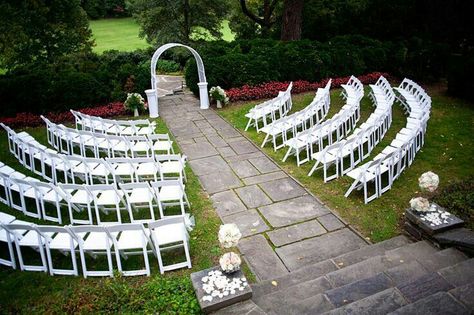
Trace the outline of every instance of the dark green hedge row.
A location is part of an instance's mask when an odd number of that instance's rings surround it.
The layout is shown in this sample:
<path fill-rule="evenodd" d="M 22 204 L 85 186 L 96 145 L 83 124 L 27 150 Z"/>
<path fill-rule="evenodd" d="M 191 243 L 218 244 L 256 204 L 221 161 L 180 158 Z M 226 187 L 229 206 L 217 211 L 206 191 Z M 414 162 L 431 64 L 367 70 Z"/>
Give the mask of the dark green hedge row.
<path fill-rule="evenodd" d="M 150 60 L 154 50 L 138 50 L 133 52 L 124 52 L 110 51 L 101 55 L 89 54 L 72 55 L 62 59 L 53 64 L 32 66 L 25 69 L 18 69 L 4 75 L 0 76 L 0 97 L 2 104 L 0 108 L 0 116 L 11 116 L 19 112 L 45 113 L 51 111 L 62 111 L 74 108 L 89 107 L 96 104 L 113 101 L 121 101 L 125 100 L 127 92 L 138 92 L 144 94 L 144 90 L 150 88 Z M 163 59 L 173 57 L 169 54 L 159 59 L 157 70 L 163 72 L 172 72 L 179 71 L 182 66 L 175 61 Z M 184 60 L 176 60 L 184 64 Z"/>
<path fill-rule="evenodd" d="M 224 88 L 238 87 L 247 84 L 252 85 L 269 81 L 307 80 L 311 82 L 315 82 L 328 77 L 338 77 L 350 75 L 357 75 L 377 71 L 389 72 L 393 75 L 421 80 L 437 79 L 444 76 L 446 72 L 446 61 L 449 54 L 447 46 L 424 41 L 415 38 L 408 40 L 393 42 L 384 42 L 357 35 L 335 37 L 327 42 L 323 42 L 305 40 L 293 42 L 283 42 L 275 40 L 240 40 L 232 42 L 221 42 L 203 43 L 197 48 L 205 64 L 207 80 L 210 86 L 219 85 Z M 185 72 L 187 85 L 197 94 L 197 71 L 194 60 L 190 59 Z"/>

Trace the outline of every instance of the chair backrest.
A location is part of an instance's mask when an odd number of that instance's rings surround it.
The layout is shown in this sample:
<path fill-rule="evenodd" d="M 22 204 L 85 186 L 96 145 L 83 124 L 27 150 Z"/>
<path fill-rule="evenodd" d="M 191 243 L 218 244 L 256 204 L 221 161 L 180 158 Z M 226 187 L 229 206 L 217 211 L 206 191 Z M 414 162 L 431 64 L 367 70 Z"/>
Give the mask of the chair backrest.
<path fill-rule="evenodd" d="M 185 222 L 184 217 L 180 216 L 178 217 L 174 217 L 164 218 L 156 221 L 150 222 L 148 224 L 149 229 L 152 229 L 167 225 L 174 224 L 183 224 L 184 226 Z"/>

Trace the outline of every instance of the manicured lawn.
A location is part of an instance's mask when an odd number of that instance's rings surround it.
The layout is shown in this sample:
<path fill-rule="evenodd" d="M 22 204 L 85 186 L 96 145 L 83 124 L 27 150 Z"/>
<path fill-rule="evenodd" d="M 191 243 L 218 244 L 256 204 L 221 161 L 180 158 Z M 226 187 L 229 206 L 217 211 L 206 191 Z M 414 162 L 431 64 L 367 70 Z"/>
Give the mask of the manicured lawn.
<path fill-rule="evenodd" d="M 188 178 L 186 189 L 191 205 L 191 214 L 195 217 L 196 225 L 190 236 L 191 256 L 193 268 L 174 271 L 160 275 L 157 260 L 153 255 L 149 255 L 152 272 L 151 277 L 116 277 L 112 279 L 106 278 L 87 278 L 68 276 L 50 276 L 44 273 L 15 271 L 0 265 L 0 314 L 15 313 L 98 313 L 121 312 L 130 313 L 191 314 L 200 312 L 189 277 L 189 273 L 217 265 L 221 251 L 216 238 L 220 222 L 206 193 L 202 190 L 197 178 L 188 167 L 186 170 Z M 0 161 L 26 174 L 30 175 L 9 152 L 5 132 L 0 132 Z M 40 224 L 51 224 L 51 222 L 36 220 L 22 215 L 19 211 L 13 210 L 0 203 L 0 211 L 15 215 L 17 218 Z M 28 128 L 26 131 L 43 143 L 47 144 L 45 128 Z M 131 257 L 127 260 L 122 260 L 125 268 L 130 268 L 141 262 L 135 257 Z M 159 119 L 157 133 L 168 132 L 167 126 Z M 93 264 L 93 268 L 104 265 L 104 257 L 100 256 Z M 55 264 L 71 261 L 66 257 L 55 257 Z M 246 266 L 242 266 L 250 279 L 254 279 Z M 7 252 L 2 243 L 1 252 L 2 258 Z M 33 251 L 25 253 L 27 258 L 33 258 Z"/>
<path fill-rule="evenodd" d="M 289 158 L 285 163 L 281 162 L 286 151 L 285 147 L 275 153 L 269 142 L 265 147 L 264 151 L 273 158 L 287 171 L 300 181 L 313 193 L 371 240 L 377 242 L 390 238 L 401 232 L 401 219 L 409 201 L 419 191 L 417 179 L 422 173 L 431 170 L 440 175 L 441 187 L 455 180 L 465 178 L 474 174 L 472 159 L 474 152 L 472 136 L 474 132 L 474 107 L 462 101 L 445 96 L 438 88 L 428 88 L 427 92 L 431 95 L 433 101 L 431 118 L 428 123 L 428 128 L 424 147 L 417 155 L 415 161 L 410 168 L 406 169 L 400 178 L 396 180 L 391 190 L 378 199 L 366 205 L 363 201 L 363 193 L 354 192 L 346 199 L 344 195 L 352 181 L 346 176 L 325 184 L 322 178 L 322 171 L 314 173 L 312 177 L 306 176 L 314 163 L 312 162 L 297 168 L 295 158 Z M 259 102 L 232 104 L 218 112 L 226 119 L 239 129 L 244 130 L 247 121 L 244 115 L 254 105 Z M 377 155 L 395 136 L 398 130 L 404 127 L 406 120 L 400 107 L 397 102 L 393 107 L 393 122 L 391 127 L 383 140 L 372 153 L 371 157 Z M 314 96 L 312 92 L 293 96 L 293 111 L 299 110 L 308 105 Z M 331 108 L 328 118 L 335 114 L 343 104 L 340 94 L 340 90 L 333 90 L 331 94 Z M 364 97 L 361 106 L 361 123 L 369 116 L 373 108 L 368 97 Z M 244 133 L 260 147 L 264 137 L 263 133 L 257 134 L 254 128 Z"/>
<path fill-rule="evenodd" d="M 139 26 L 133 18 L 121 18 L 119 19 L 109 19 L 91 20 L 90 25 L 96 45 L 94 48 L 94 52 L 101 53 L 107 50 L 132 51 L 141 48 L 146 48 L 150 46 L 145 39 L 139 38 Z"/>
<path fill-rule="evenodd" d="M 146 41 L 146 40 L 139 37 L 139 26 L 134 19 L 130 17 L 131 18 L 103 19 L 90 21 L 90 25 L 96 45 L 94 48 L 94 52 L 101 53 L 108 50 L 131 51 L 142 48 L 146 48 L 150 46 Z M 228 21 L 223 21 L 222 26 L 223 40 L 230 41 L 234 40 L 235 36 L 230 29 Z M 198 29 L 205 34 L 197 34 L 193 35 L 193 39 L 198 39 L 213 40 L 213 38 L 206 30 Z"/>

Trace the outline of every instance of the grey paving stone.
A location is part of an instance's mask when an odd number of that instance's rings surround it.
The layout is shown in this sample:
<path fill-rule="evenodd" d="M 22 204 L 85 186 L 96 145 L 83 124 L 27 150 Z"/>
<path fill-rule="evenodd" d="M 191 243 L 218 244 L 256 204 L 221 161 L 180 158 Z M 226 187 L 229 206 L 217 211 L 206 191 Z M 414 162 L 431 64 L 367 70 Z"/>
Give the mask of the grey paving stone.
<path fill-rule="evenodd" d="M 455 286 L 461 286 L 470 283 L 474 278 L 474 258 L 461 262 L 453 266 L 441 269 L 439 273 L 452 284 Z"/>
<path fill-rule="evenodd" d="M 474 279 L 470 279 L 473 281 L 469 284 L 462 286 L 456 288 L 449 291 L 454 297 L 460 301 L 470 309 L 474 311 Z"/>
<path fill-rule="evenodd" d="M 194 135 L 194 137 L 199 134 L 200 134 L 200 130 L 193 124 L 188 122 L 181 125 L 178 125 L 168 124 L 170 130 L 173 134 L 175 136 Z"/>
<path fill-rule="evenodd" d="M 276 180 L 268 182 L 262 183 L 260 185 L 265 192 L 269 195 L 272 200 L 276 201 L 280 201 L 285 200 L 304 195 L 306 192 L 300 185 L 290 178 L 284 178 L 282 179 Z"/>
<path fill-rule="evenodd" d="M 301 268 L 281 277 L 276 278 L 265 281 L 252 285 L 253 292 L 254 292 L 253 296 L 258 297 L 290 287 L 306 281 L 318 278 L 332 271 L 337 270 L 336 265 L 330 260 L 327 260 L 317 263 Z"/>
<path fill-rule="evenodd" d="M 215 315 L 243 315 L 241 314 L 250 315 L 265 315 L 266 313 L 258 307 L 255 303 L 250 300 L 247 300 L 230 306 L 219 310 L 213 313 Z"/>
<path fill-rule="evenodd" d="M 433 315 L 467 315 L 472 313 L 465 308 L 465 307 L 455 300 L 448 294 L 444 292 L 440 292 L 420 300 L 415 303 L 404 306 L 395 311 L 389 314 L 394 315 L 410 314 L 417 315 L 424 315 L 428 314 Z"/>
<path fill-rule="evenodd" d="M 241 240 L 238 245 L 239 249 L 248 263 L 251 269 L 259 280 L 266 280 L 282 276 L 288 273 L 288 271 L 273 250 L 263 235 L 260 234 L 253 236 Z"/>
<path fill-rule="evenodd" d="M 313 238 L 281 247 L 275 250 L 289 270 L 295 270 L 342 254 L 350 251 L 355 250 L 367 245 L 362 239 L 349 229 L 345 228 Z"/>
<path fill-rule="evenodd" d="M 210 194 L 218 192 L 227 190 L 232 188 L 236 188 L 241 186 L 241 182 L 233 172 L 229 170 L 230 171 L 222 171 L 222 172 L 205 175 L 200 176 L 199 178 L 201 182 L 204 189 Z"/>
<path fill-rule="evenodd" d="M 329 280 L 336 286 L 341 286 L 373 276 L 397 265 L 398 263 L 391 261 L 382 256 L 376 256 L 333 272 L 326 275 Z"/>
<path fill-rule="evenodd" d="M 243 180 L 246 185 L 250 185 L 257 184 L 265 182 L 288 177 L 283 171 L 276 171 L 278 172 L 269 173 L 255 176 L 251 177 L 245 178 Z"/>
<path fill-rule="evenodd" d="M 318 218 L 319 222 L 329 231 L 333 231 L 340 228 L 344 227 L 344 225 L 336 216 L 331 213 L 326 215 L 325 215 Z"/>
<path fill-rule="evenodd" d="M 293 286 L 268 295 L 264 296 L 260 299 L 254 300 L 257 305 L 265 311 L 278 310 L 286 307 L 289 305 L 293 306 L 298 304 L 302 300 L 323 292 L 332 288 L 330 284 L 324 277 L 320 277 L 315 279 L 303 282 L 299 284 Z"/>
<path fill-rule="evenodd" d="M 245 206 L 235 193 L 231 189 L 223 192 L 217 193 L 211 196 L 211 200 L 212 200 L 218 214 L 222 218 L 226 216 L 248 210 Z"/>
<path fill-rule="evenodd" d="M 220 136 L 216 135 L 217 136 L 210 136 L 207 138 L 211 144 L 215 147 L 226 147 L 227 145 L 227 144 Z"/>
<path fill-rule="evenodd" d="M 320 223 L 316 220 L 312 220 L 298 224 L 287 227 L 282 228 L 268 232 L 267 234 L 274 245 L 278 247 L 304 239 L 317 236 L 323 234 L 327 232 Z"/>
<path fill-rule="evenodd" d="M 395 290 L 395 289 L 391 288 L 375 294 L 361 300 L 356 301 L 352 303 L 329 312 L 324 314 L 330 315 L 341 314 L 373 315 L 379 315 L 386 314 L 399 308 L 407 304 L 406 302 L 400 294 Z"/>
<path fill-rule="evenodd" d="M 207 157 L 193 160 L 189 161 L 189 163 L 194 173 L 199 176 L 208 174 L 217 173 L 224 171 L 230 171 L 230 168 L 226 161 L 220 156 L 216 154 L 216 156 Z"/>
<path fill-rule="evenodd" d="M 396 286 L 399 290 L 404 296 L 408 301 L 413 302 L 441 291 L 448 291 L 454 288 L 444 279 L 436 273 L 428 273 L 408 283 Z"/>
<path fill-rule="evenodd" d="M 428 273 L 428 272 L 418 261 L 414 260 L 389 269 L 386 273 L 393 281 L 397 285 L 398 285 L 410 282 Z"/>
<path fill-rule="evenodd" d="M 271 204 L 271 201 L 260 188 L 256 184 L 251 186 L 246 186 L 241 188 L 235 189 L 237 194 L 248 208 L 256 208 L 265 205 Z"/>
<path fill-rule="evenodd" d="M 256 157 L 264 156 L 264 154 L 262 152 L 258 151 L 256 152 L 255 152 L 244 154 L 240 154 L 226 158 L 227 161 L 230 162 L 239 161 L 248 159 Z"/>
<path fill-rule="evenodd" d="M 244 140 L 242 141 L 238 141 L 229 143 L 229 147 L 230 145 L 234 151 L 238 154 L 246 154 L 258 151 L 259 149 L 249 141 L 248 140 Z"/>
<path fill-rule="evenodd" d="M 189 144 L 183 145 L 181 147 L 183 151 L 187 156 L 190 160 L 197 159 L 214 155 L 217 155 L 218 153 L 215 149 L 211 144 L 207 142 L 202 142 L 204 143 Z"/>
<path fill-rule="evenodd" d="M 391 281 L 387 276 L 382 273 L 377 274 L 377 275 L 354 282 L 337 288 L 326 291 L 325 293 L 331 303 L 337 307 L 341 307 L 342 306 L 364 298 L 392 287 Z"/>
<path fill-rule="evenodd" d="M 224 157 L 226 157 L 235 156 L 236 154 L 230 147 L 226 146 L 227 147 L 218 147 L 216 148 L 219 153 Z"/>
<path fill-rule="evenodd" d="M 258 170 L 250 164 L 247 160 L 242 160 L 244 161 L 240 161 L 230 162 L 229 164 L 230 166 L 239 177 L 242 178 L 253 176 L 259 174 Z"/>
<path fill-rule="evenodd" d="M 304 221 L 318 217 L 325 214 L 329 213 L 328 209 L 320 204 L 315 198 L 309 195 L 304 196 L 284 201 L 265 206 L 259 209 L 269 223 L 274 227 L 280 227 Z"/>
<path fill-rule="evenodd" d="M 400 247 L 386 252 L 386 256 L 390 259 L 396 261 L 407 261 L 416 259 L 420 261 L 439 251 L 426 241 L 421 241 L 415 243 Z"/>
<path fill-rule="evenodd" d="M 316 295 L 312 296 L 301 301 L 295 304 L 288 305 L 279 309 L 276 309 L 268 314 L 280 314 L 285 315 L 292 314 L 305 315 L 309 315 L 320 314 L 329 311 L 335 307 L 330 303 L 325 295 L 321 294 Z"/>
<path fill-rule="evenodd" d="M 426 268 L 431 271 L 435 271 L 454 265 L 463 261 L 467 259 L 467 258 L 463 253 L 458 250 L 454 248 L 448 248 L 435 253 L 435 254 L 424 259 L 419 262 Z"/>
<path fill-rule="evenodd" d="M 233 129 L 226 129 L 224 130 L 218 130 L 219 135 L 225 139 L 228 138 L 241 136 L 241 134 L 237 131 Z"/>
<path fill-rule="evenodd" d="M 222 219 L 224 223 L 235 223 L 238 227 L 242 234 L 242 237 L 246 237 L 252 235 L 262 233 L 268 230 L 268 227 L 256 210 L 249 210 L 223 217 Z"/>
<path fill-rule="evenodd" d="M 388 250 L 394 249 L 405 245 L 410 243 L 409 239 L 404 236 L 398 236 L 391 239 L 369 246 L 367 246 L 355 251 L 347 253 L 338 257 L 334 258 L 334 262 L 341 267 L 345 267 L 359 262 L 367 259 L 371 257 L 382 255 Z"/>
<path fill-rule="evenodd" d="M 248 160 L 262 173 L 267 173 L 276 171 L 280 170 L 280 168 L 268 158 L 264 156 L 263 157 L 253 158 Z"/>
<path fill-rule="evenodd" d="M 247 139 L 239 134 L 239 136 L 233 137 L 229 137 L 224 140 L 228 143 L 243 141 L 246 141 Z"/>
<path fill-rule="evenodd" d="M 205 136 L 201 136 L 193 138 L 196 143 L 201 143 L 206 142 L 207 144 L 208 140 Z"/>

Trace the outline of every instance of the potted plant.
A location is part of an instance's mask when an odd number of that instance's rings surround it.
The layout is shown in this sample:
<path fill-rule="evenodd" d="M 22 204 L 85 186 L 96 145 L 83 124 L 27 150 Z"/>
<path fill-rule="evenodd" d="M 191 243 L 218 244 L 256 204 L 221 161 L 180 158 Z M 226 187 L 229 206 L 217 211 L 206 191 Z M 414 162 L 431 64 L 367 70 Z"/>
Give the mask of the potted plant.
<path fill-rule="evenodd" d="M 212 99 L 216 101 L 217 105 L 217 108 L 222 108 L 222 103 L 227 104 L 229 100 L 224 90 L 220 86 L 216 86 L 211 88 L 209 93 Z"/>
<path fill-rule="evenodd" d="M 141 112 L 145 110 L 146 109 L 146 105 L 143 97 L 138 93 L 127 93 L 127 98 L 124 104 L 125 109 L 131 112 L 133 112 L 135 117 L 139 116 L 139 112 Z"/>

